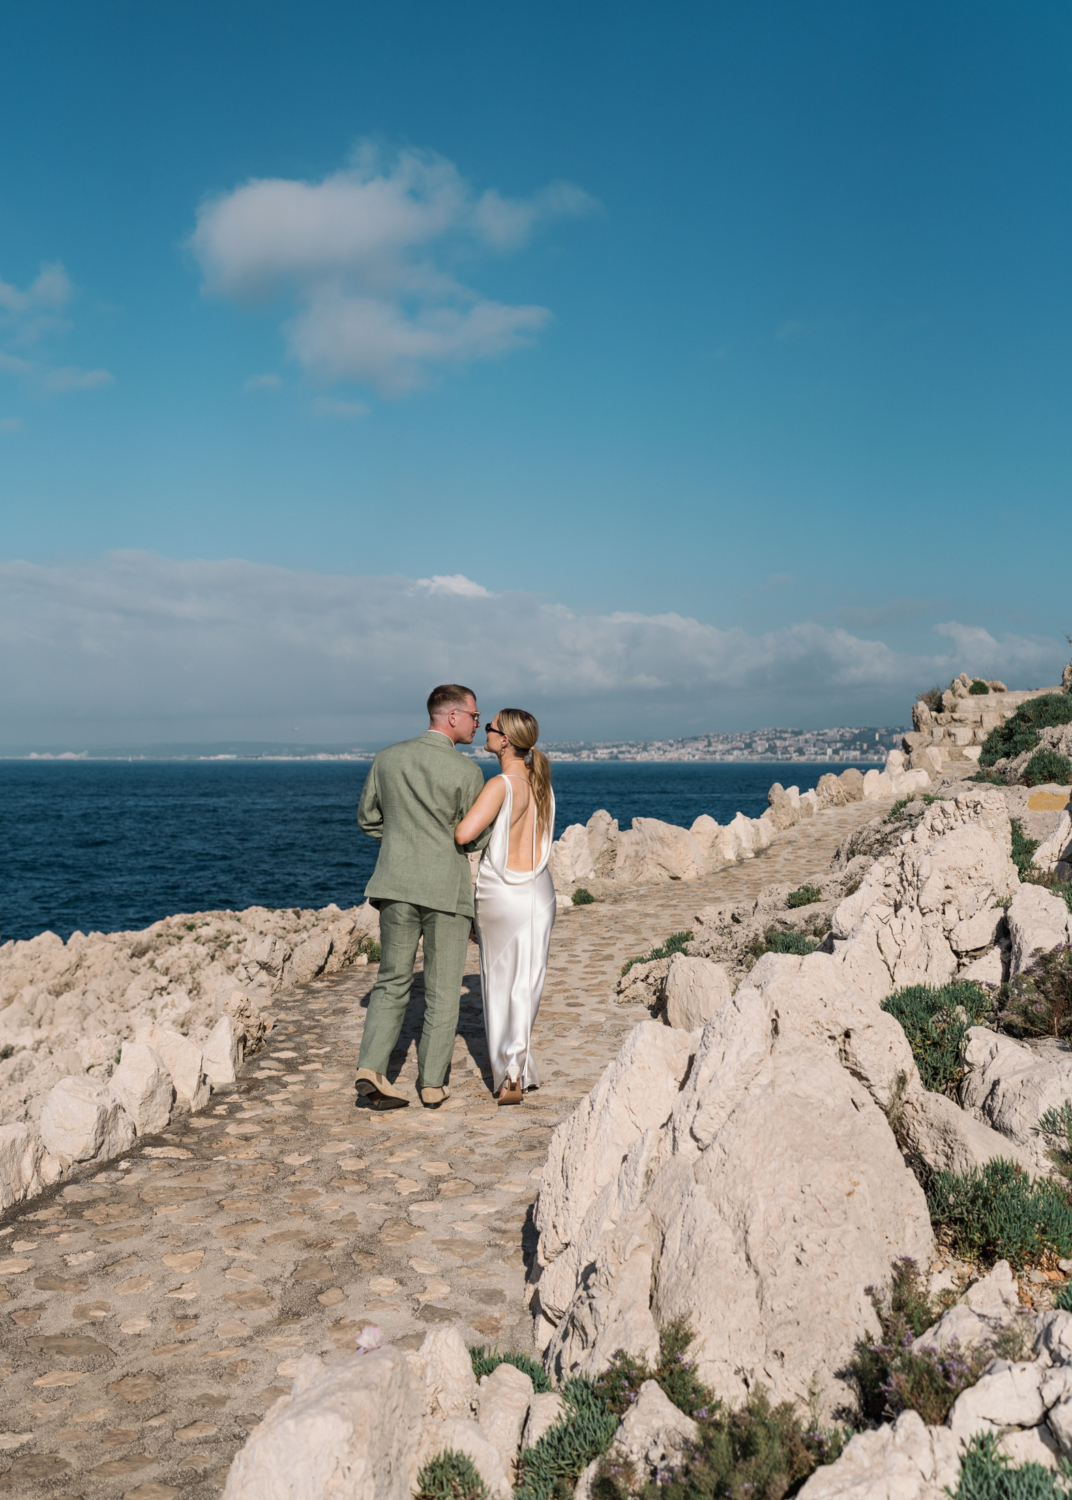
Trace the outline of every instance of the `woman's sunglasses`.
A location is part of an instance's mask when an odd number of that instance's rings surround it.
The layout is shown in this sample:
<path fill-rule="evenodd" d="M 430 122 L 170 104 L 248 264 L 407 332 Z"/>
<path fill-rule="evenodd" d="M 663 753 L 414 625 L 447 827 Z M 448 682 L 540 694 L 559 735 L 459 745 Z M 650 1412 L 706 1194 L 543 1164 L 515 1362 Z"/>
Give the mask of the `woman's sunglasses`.
<path fill-rule="evenodd" d="M 502 730 L 490 723 L 483 726 L 486 734 L 492 732 L 505 736 Z"/>

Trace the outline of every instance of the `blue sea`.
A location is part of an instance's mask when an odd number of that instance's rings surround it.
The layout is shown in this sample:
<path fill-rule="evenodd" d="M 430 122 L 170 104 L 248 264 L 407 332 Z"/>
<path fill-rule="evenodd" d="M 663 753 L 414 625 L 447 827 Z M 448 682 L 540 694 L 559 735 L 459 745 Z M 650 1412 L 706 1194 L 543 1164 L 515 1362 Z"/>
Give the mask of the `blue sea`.
<path fill-rule="evenodd" d="M 0 801 L 5 817 L 0 856 L 0 941 L 29 938 L 47 929 L 59 933 L 139 929 L 173 913 L 263 905 L 270 907 L 346 907 L 361 901 L 378 849 L 356 826 L 356 810 L 368 765 L 354 762 L 176 761 L 0 762 Z M 790 763 L 561 763 L 554 768 L 558 833 L 604 807 L 625 827 L 638 815 L 688 827 L 701 812 L 725 824 L 738 811 L 756 817 L 767 807 L 767 791 L 775 780 L 807 791 L 827 771 L 844 769 L 841 765 Z M 488 761 L 485 776 L 498 769 Z"/>

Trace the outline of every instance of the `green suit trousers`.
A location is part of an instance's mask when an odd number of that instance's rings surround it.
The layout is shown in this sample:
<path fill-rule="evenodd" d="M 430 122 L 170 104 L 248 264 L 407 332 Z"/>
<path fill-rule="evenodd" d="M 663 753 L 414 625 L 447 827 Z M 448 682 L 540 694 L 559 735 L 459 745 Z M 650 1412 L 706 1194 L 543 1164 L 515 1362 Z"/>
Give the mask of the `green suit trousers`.
<path fill-rule="evenodd" d="M 424 955 L 425 1018 L 417 1050 L 419 1088 L 443 1086 L 450 1065 L 458 1020 L 461 989 L 472 917 L 395 900 L 380 901 L 380 934 L 381 956 L 378 979 L 370 993 L 358 1066 L 386 1074 L 390 1056 L 397 1043 L 410 999 L 418 941 L 423 937 Z"/>

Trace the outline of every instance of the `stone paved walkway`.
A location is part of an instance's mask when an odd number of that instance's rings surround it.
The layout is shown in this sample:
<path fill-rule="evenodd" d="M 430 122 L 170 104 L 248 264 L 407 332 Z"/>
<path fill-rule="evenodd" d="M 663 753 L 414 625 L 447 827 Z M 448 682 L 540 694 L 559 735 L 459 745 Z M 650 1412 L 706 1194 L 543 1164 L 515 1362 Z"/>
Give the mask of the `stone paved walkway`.
<path fill-rule="evenodd" d="M 353 969 L 287 997 L 265 1047 L 207 1110 L 142 1143 L 127 1159 L 2 1216 L 0 1243 L 0 1491 L 65 1500 L 124 1496 L 131 1500 L 207 1500 L 221 1489 L 232 1456 L 272 1402 L 289 1389 L 293 1361 L 304 1351 L 344 1359 L 363 1323 L 374 1320 L 395 1343 L 414 1348 L 437 1321 L 459 1322 L 468 1341 L 529 1349 L 529 1321 L 523 1306 L 524 1264 L 532 1205 L 550 1133 L 592 1085 L 644 1009 L 616 1003 L 613 992 L 622 962 L 691 923 L 693 912 L 709 902 L 744 898 L 770 883 L 821 878 L 844 835 L 889 805 L 868 802 L 830 811 L 782 836 L 762 855 L 699 882 L 650 888 L 563 913 L 555 927 L 547 986 L 534 1041 L 545 1084 L 519 1108 L 499 1110 L 491 1099 L 475 955 L 466 976 L 449 1103 L 435 1113 L 414 1105 L 386 1116 L 354 1108 L 352 1083 L 372 969 Z M 419 1005 L 397 1053 L 401 1084 L 413 1090 Z"/>

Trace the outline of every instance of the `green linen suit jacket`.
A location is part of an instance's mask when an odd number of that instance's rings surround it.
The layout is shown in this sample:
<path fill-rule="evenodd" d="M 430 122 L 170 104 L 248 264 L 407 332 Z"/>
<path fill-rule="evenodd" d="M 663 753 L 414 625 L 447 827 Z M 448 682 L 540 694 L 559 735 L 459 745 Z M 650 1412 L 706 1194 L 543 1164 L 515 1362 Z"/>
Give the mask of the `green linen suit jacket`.
<path fill-rule="evenodd" d="M 459 753 L 447 736 L 430 729 L 417 738 L 390 746 L 376 754 L 362 790 L 357 819 L 362 832 L 381 842 L 377 864 L 364 894 L 373 901 L 397 900 L 470 917 L 474 911 L 472 875 L 466 851 L 456 845 L 453 832 L 483 789 L 484 779 L 475 762 Z M 490 840 L 491 826 L 465 849 L 482 850 Z"/>

